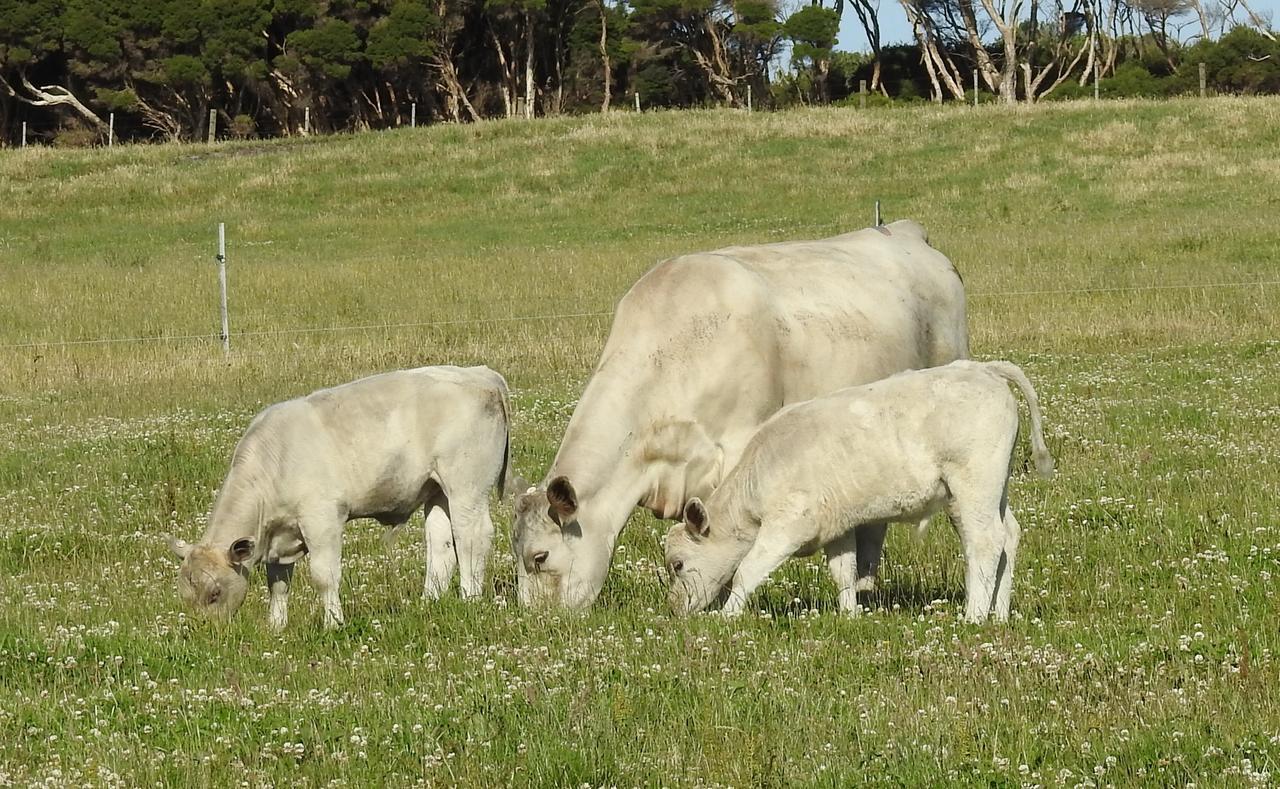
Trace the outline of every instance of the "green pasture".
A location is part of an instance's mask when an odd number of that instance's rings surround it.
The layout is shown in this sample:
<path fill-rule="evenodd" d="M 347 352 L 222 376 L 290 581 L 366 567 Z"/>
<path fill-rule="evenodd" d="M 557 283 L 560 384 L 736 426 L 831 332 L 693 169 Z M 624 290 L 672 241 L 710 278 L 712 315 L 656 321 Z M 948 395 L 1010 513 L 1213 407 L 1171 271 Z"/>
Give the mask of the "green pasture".
<path fill-rule="evenodd" d="M 514 121 L 269 142 L 0 153 L 0 785 L 848 786 L 853 785 L 1266 785 L 1280 778 L 1280 99 L 1090 103 L 1008 108 L 816 109 L 775 114 L 709 111 Z M 305 573 L 295 585 L 288 630 L 269 633 L 261 573 L 236 621 L 210 625 L 183 612 L 163 534 L 197 538 L 237 437 L 263 405 L 376 371 L 433 363 L 490 364 L 513 386 L 517 471 L 540 479 L 601 347 L 615 300 L 657 259 L 726 245 L 826 236 L 868 225 L 879 199 L 886 219 L 916 218 L 964 274 L 974 357 L 1017 361 L 1037 384 L 1059 475 L 1041 482 L 1017 467 L 1010 499 L 1025 530 L 1008 625 L 965 626 L 958 540 L 940 517 L 922 541 L 891 530 L 881 583 L 862 618 L 840 617 L 823 562 L 794 560 L 757 596 L 757 617 L 671 619 L 659 575 L 663 523 L 635 515 L 596 608 L 582 616 L 520 610 L 515 601 L 506 504 L 495 504 L 499 537 L 486 601 L 421 601 L 423 559 L 414 525 L 388 550 L 375 522 L 352 523 L 344 548 L 346 627 L 326 633 Z M 217 340 L 216 223 L 227 224 L 233 350 L 225 357 Z"/>

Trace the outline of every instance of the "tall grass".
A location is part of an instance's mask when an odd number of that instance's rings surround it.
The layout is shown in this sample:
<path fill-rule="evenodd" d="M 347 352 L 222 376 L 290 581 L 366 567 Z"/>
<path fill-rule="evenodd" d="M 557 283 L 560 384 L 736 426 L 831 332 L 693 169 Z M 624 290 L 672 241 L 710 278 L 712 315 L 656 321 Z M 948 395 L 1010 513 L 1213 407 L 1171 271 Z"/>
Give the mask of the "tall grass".
<path fill-rule="evenodd" d="M 0 533 L 0 782 L 116 785 L 229 783 L 715 785 L 1268 783 L 1280 774 L 1277 475 L 1280 463 L 1277 294 L 1280 275 L 1280 101 L 1227 99 L 1006 108 L 625 115 L 442 127 L 310 140 L 77 151 L 0 151 Z M 476 604 L 422 601 L 420 540 L 403 538 L 387 552 L 373 523 L 353 523 L 347 536 L 343 595 L 350 623 L 338 633 L 321 632 L 316 598 L 300 575 L 288 632 L 268 634 L 260 588 L 230 626 L 193 621 L 182 612 L 162 534 L 197 535 L 236 438 L 262 405 L 373 371 L 430 363 L 489 363 L 515 387 L 517 469 L 532 478 L 544 471 L 603 340 L 613 301 L 658 258 L 717 246 L 829 235 L 865 225 L 878 198 L 888 218 L 915 217 L 966 277 L 974 355 L 1023 363 L 1038 388 L 1060 474 L 1047 483 L 1016 474 L 1012 501 L 1025 530 L 1010 624 L 972 627 L 958 621 L 963 579 L 956 540 L 940 520 L 920 545 L 891 531 L 882 586 L 864 618 L 842 618 L 820 561 L 793 561 L 757 597 L 759 617 L 670 619 L 659 580 L 661 524 L 634 516 L 599 605 L 582 618 L 517 609 L 502 504 L 492 598 Z M 216 223 L 228 223 L 233 352 L 225 358 L 217 346 Z M 207 337 L 72 345 L 61 341 L 190 336 Z"/>

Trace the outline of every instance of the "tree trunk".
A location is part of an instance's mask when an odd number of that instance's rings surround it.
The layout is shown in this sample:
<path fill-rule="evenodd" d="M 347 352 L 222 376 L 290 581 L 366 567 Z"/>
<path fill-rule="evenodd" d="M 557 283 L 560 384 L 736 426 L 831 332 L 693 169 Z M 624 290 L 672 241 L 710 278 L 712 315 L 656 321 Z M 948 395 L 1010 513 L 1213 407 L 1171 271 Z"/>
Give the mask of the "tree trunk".
<path fill-rule="evenodd" d="M 600 30 L 599 49 L 603 74 L 603 97 L 601 109 L 602 113 L 608 113 L 610 109 L 611 97 L 611 65 L 608 51 L 607 30 L 607 10 L 603 0 L 596 0 L 596 5 L 600 15 Z"/>
<path fill-rule="evenodd" d="M 108 125 L 76 97 L 69 88 L 58 85 L 49 85 L 38 87 L 32 84 L 24 72 L 19 71 L 21 86 L 29 95 L 20 94 L 6 81 L 0 76 L 0 85 L 6 93 L 21 102 L 31 106 L 44 107 L 66 106 L 72 109 L 83 118 L 89 121 L 100 131 L 105 133 Z"/>
<path fill-rule="evenodd" d="M 534 54 L 535 42 L 532 17 L 530 10 L 526 7 L 524 14 L 526 47 L 525 80 L 525 100 L 524 115 L 527 120 L 533 118 L 535 113 L 535 101 L 536 91 L 534 79 Z"/>

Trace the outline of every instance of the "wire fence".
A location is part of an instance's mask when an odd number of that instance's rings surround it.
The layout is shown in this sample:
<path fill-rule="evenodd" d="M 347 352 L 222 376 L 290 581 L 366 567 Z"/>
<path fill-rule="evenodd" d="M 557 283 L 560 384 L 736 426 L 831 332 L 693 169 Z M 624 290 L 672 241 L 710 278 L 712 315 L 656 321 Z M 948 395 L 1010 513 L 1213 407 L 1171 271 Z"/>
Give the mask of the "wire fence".
<path fill-rule="evenodd" d="M 523 323 L 609 317 L 613 310 L 598 311 L 481 318 L 466 318 L 432 321 L 250 330 L 233 332 L 235 338 L 344 333 L 362 331 L 382 331 L 415 328 L 432 328 L 496 324 Z M 975 292 L 966 294 L 968 299 L 999 298 L 1055 295 L 1077 295 L 1169 291 L 1185 291 L 1239 288 L 1265 288 L 1280 285 L 1280 279 L 1267 280 L 1078 288 L 1017 290 Z M 216 332 L 204 334 L 166 335 L 35 341 L 0 344 L 0 350 L 104 345 L 204 341 L 220 341 L 223 336 Z"/>

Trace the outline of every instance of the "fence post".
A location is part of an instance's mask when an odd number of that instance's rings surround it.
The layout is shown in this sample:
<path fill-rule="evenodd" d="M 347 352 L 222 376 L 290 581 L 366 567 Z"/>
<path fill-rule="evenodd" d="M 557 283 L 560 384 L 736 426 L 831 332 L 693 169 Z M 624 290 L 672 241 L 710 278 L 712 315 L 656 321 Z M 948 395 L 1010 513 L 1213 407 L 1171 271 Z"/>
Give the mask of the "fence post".
<path fill-rule="evenodd" d="M 749 112 L 753 110 L 752 93 L 752 85 L 748 83 L 747 88 L 747 109 Z"/>
<path fill-rule="evenodd" d="M 416 102 L 411 103 L 411 128 L 416 128 Z"/>
<path fill-rule="evenodd" d="M 634 95 L 635 104 L 635 108 L 636 112 L 641 112 L 641 102 L 639 92 L 638 94 L 638 90 Z"/>
<path fill-rule="evenodd" d="M 304 135 L 310 135 L 310 111 L 309 106 L 304 108 L 304 120 L 303 131 Z"/>
<path fill-rule="evenodd" d="M 217 114 L 215 109 L 211 109 L 209 113 L 209 119 L 207 137 L 207 143 L 212 144 L 215 142 L 216 136 Z"/>
<path fill-rule="evenodd" d="M 880 200 L 876 200 L 875 202 L 874 221 L 875 219 L 874 226 L 878 227 L 882 225 L 881 208 Z"/>
<path fill-rule="evenodd" d="M 21 147 L 24 148 L 27 146 L 27 122 L 23 120 L 22 125 Z"/>
<path fill-rule="evenodd" d="M 108 147 L 113 147 L 114 133 L 114 112 L 109 113 L 108 140 Z"/>
<path fill-rule="evenodd" d="M 1094 97 L 1095 102 L 1100 99 L 1100 64 L 1095 60 L 1094 69 L 1094 81 L 1093 79 Z"/>
<path fill-rule="evenodd" d="M 217 258 L 219 269 L 221 326 L 221 339 L 224 353 L 229 353 L 229 319 L 227 301 L 227 288 L 225 242 L 225 223 L 218 223 L 218 251 Z"/>
<path fill-rule="evenodd" d="M 866 109 L 867 83 L 865 79 L 859 81 L 859 105 L 860 109 Z"/>
<path fill-rule="evenodd" d="M 1207 81 L 1206 64 L 1203 62 L 1199 62 L 1199 88 L 1200 96 L 1202 99 L 1207 97 Z"/>
<path fill-rule="evenodd" d="M 974 108 L 977 108 L 978 104 L 979 76 L 976 67 L 973 72 L 973 104 Z"/>

